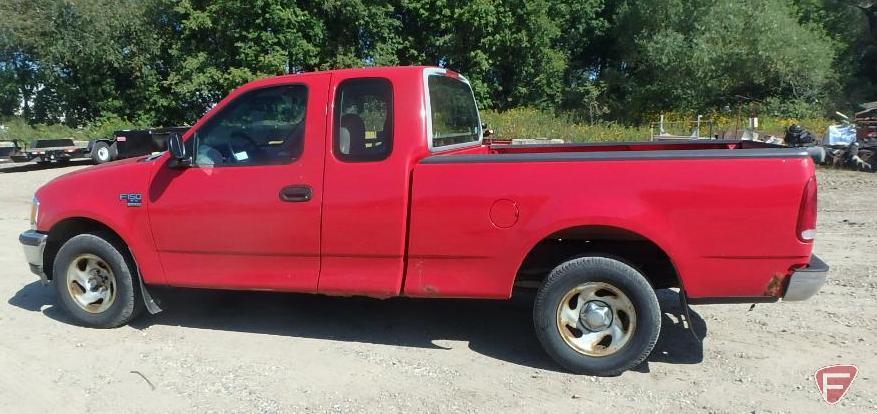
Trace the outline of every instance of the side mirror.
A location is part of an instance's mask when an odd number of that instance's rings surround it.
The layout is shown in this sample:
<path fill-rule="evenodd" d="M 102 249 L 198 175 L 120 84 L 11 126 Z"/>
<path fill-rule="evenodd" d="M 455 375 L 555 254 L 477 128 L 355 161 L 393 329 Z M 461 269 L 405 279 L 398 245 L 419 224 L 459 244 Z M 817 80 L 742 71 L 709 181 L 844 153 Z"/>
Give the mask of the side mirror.
<path fill-rule="evenodd" d="M 485 122 L 485 124 L 482 124 L 482 136 L 485 137 L 485 138 L 494 134 L 494 130 L 488 128 L 488 126 Z"/>
<path fill-rule="evenodd" d="M 191 156 L 188 152 L 181 134 L 177 133 L 172 133 L 168 139 L 168 150 L 171 155 L 171 166 L 177 168 L 184 168 L 191 165 Z"/>

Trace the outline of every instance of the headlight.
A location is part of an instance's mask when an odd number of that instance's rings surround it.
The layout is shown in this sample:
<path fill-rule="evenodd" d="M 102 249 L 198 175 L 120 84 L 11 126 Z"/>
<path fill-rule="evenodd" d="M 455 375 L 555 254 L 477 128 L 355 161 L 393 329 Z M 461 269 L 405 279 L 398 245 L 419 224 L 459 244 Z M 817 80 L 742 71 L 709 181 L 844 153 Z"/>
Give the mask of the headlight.
<path fill-rule="evenodd" d="M 30 218 L 30 222 L 32 229 L 36 229 L 37 221 L 38 219 L 40 202 L 35 196 L 32 201 L 32 204 Z"/>

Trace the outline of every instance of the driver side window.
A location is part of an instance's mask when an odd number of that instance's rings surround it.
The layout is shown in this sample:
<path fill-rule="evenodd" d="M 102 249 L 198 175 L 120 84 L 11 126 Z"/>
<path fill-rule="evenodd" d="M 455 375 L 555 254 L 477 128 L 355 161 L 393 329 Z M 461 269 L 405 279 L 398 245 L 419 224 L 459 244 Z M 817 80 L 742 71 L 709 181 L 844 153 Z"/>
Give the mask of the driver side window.
<path fill-rule="evenodd" d="M 195 165 L 208 167 L 286 164 L 298 159 L 303 149 L 305 120 L 307 101 L 307 88 L 302 85 L 285 85 L 250 91 L 237 98 L 195 132 Z"/>

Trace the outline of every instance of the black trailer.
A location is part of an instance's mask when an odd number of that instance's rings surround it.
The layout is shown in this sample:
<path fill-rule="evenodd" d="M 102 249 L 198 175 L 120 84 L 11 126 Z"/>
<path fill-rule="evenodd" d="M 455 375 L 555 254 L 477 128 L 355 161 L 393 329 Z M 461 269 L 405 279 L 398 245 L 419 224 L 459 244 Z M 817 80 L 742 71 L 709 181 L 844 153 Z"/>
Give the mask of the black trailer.
<path fill-rule="evenodd" d="M 12 140 L 14 149 L 10 152 L 8 156 L 11 161 L 17 163 L 25 162 L 29 162 L 32 158 L 30 154 L 26 151 L 27 145 L 24 141 L 15 139 L 17 140 Z"/>
<path fill-rule="evenodd" d="M 21 148 L 17 140 L 12 141 L 0 141 L 0 163 L 14 162 L 13 161 L 12 157 L 20 153 Z"/>
<path fill-rule="evenodd" d="M 123 130 L 115 131 L 113 138 L 101 138 L 93 140 L 89 143 L 88 151 L 95 164 L 99 164 L 119 159 L 148 155 L 154 152 L 161 152 L 167 150 L 167 142 L 170 135 L 175 133 L 184 134 L 189 128 L 188 126 L 180 127 Z"/>
<path fill-rule="evenodd" d="M 27 150 L 21 151 L 21 155 L 12 158 L 18 162 L 25 162 L 34 160 L 38 163 L 63 162 L 67 162 L 75 158 L 79 158 L 88 157 L 85 148 L 77 146 L 72 138 L 58 138 L 56 139 L 38 139 L 32 140 Z"/>

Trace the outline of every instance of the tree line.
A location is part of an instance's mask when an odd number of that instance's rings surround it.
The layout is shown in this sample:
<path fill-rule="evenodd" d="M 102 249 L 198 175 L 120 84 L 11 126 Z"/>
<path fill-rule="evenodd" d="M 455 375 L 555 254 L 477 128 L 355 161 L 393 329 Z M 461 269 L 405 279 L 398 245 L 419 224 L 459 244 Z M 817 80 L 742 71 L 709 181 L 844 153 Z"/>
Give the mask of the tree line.
<path fill-rule="evenodd" d="M 21 116 L 29 123 L 85 125 L 110 116 L 145 125 L 190 124 L 235 87 L 258 77 L 334 68 L 376 65 L 438 65 L 461 72 L 471 80 L 481 107 L 500 110 L 518 107 L 532 107 L 564 114 L 584 122 L 611 121 L 634 125 L 664 111 L 695 112 L 726 111 L 742 103 L 774 116 L 802 117 L 823 115 L 868 100 L 877 100 L 877 1 L 849 0 L 326 0 L 317 2 L 281 0 L 4 0 L 0 6 L 0 116 Z"/>

